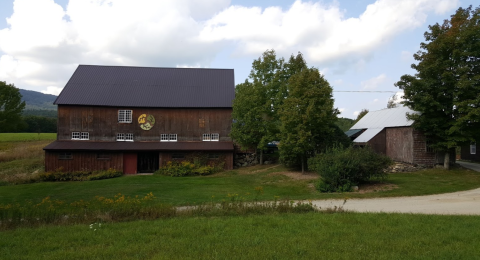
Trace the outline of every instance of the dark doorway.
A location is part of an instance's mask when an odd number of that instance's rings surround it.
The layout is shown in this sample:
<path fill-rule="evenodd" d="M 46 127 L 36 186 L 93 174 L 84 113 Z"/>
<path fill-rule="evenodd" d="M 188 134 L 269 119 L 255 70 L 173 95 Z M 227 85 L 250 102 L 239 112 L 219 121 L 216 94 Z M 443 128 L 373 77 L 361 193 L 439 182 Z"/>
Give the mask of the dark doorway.
<path fill-rule="evenodd" d="M 158 152 L 140 152 L 139 154 L 138 152 L 137 169 L 138 173 L 152 173 L 155 171 L 159 169 L 159 156 Z"/>

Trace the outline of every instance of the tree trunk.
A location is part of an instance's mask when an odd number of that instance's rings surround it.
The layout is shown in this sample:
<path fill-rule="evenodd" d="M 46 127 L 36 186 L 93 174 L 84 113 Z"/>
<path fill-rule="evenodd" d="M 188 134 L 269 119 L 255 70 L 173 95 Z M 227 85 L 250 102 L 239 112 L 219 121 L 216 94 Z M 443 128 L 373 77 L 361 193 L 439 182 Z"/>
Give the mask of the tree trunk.
<path fill-rule="evenodd" d="M 304 157 L 302 154 L 301 160 L 302 174 L 303 176 L 304 172 Z"/>
<path fill-rule="evenodd" d="M 263 165 L 263 149 L 261 149 L 260 152 L 260 165 Z"/>
<path fill-rule="evenodd" d="M 450 156 L 448 150 L 446 153 L 445 151 L 444 164 L 444 168 L 447 170 L 449 170 L 450 162 Z"/>

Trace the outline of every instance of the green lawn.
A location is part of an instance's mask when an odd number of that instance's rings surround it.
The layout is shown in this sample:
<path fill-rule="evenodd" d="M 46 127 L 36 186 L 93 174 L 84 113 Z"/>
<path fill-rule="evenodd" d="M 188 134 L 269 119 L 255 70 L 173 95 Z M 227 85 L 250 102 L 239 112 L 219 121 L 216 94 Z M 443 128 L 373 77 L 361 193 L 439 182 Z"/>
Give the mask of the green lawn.
<path fill-rule="evenodd" d="M 232 217 L 187 217 L 119 223 L 107 223 L 90 229 L 89 225 L 55 226 L 35 228 L 23 228 L 1 232 L 0 239 L 0 250 L 2 259 L 185 259 L 477 259 L 480 255 L 480 218 L 472 216 L 441 216 L 400 214 L 318 213 L 296 214 L 282 214 L 252 215 Z"/>
<path fill-rule="evenodd" d="M 29 141 L 48 140 L 52 140 L 52 141 L 56 139 L 56 133 L 39 133 L 41 134 L 35 133 L 0 133 L 0 142 L 22 142 Z"/>
<path fill-rule="evenodd" d="M 471 189 L 480 187 L 480 173 L 459 168 L 448 171 L 441 169 L 432 169 L 411 173 L 391 174 L 387 182 L 399 186 L 395 189 L 384 191 L 380 190 L 362 194 L 358 192 L 322 194 L 315 190 L 312 185 L 315 180 L 295 180 L 283 175 L 273 174 L 273 173 L 287 170 L 281 166 L 273 167 L 269 166 L 257 166 L 240 170 L 228 171 L 214 176 L 198 177 L 171 177 L 155 175 L 147 176 L 126 176 L 106 180 L 83 182 L 54 182 L 4 186 L 0 190 L 0 204 L 29 200 L 38 201 L 48 196 L 52 198 L 70 202 L 82 199 L 88 200 L 98 196 L 111 197 L 119 193 L 130 196 L 143 195 L 152 192 L 161 202 L 182 205 L 224 200 L 228 194 L 237 194 L 251 200 L 254 199 L 255 187 L 262 187 L 264 192 L 258 198 L 262 200 L 273 200 L 276 195 L 281 199 L 300 199 L 357 198 L 407 196 L 435 194 Z"/>

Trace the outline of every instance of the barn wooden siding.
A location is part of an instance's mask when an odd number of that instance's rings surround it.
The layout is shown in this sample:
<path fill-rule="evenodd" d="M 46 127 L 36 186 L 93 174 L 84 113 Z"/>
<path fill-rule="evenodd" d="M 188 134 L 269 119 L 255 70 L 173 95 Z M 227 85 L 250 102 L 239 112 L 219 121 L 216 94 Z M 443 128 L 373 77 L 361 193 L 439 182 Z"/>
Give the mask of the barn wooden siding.
<path fill-rule="evenodd" d="M 232 121 L 231 116 L 232 108 L 193 108 L 189 109 L 147 108 L 111 107 L 74 106 L 58 105 L 58 129 L 57 140 L 70 140 L 72 132 L 89 132 L 89 140 L 94 141 L 116 141 L 116 133 L 134 133 L 134 141 L 160 141 L 160 134 L 177 134 L 178 141 L 202 141 L 202 134 L 218 133 L 220 137 L 219 141 L 232 141 L 229 136 Z M 155 125 L 148 131 L 141 129 L 138 122 L 138 117 L 143 114 L 149 114 L 155 116 Z M 133 110 L 132 123 L 118 123 L 118 110 L 122 109 Z"/>
<path fill-rule="evenodd" d="M 130 152 L 126 154 L 131 156 L 134 155 L 135 161 L 133 171 L 131 168 L 129 172 L 125 172 L 124 165 L 124 154 L 120 152 L 102 153 L 103 156 L 108 154 L 108 159 L 102 158 L 98 158 L 99 152 L 74 152 L 66 151 L 72 154 L 72 159 L 60 159 L 59 155 L 65 152 L 57 152 L 45 151 L 45 171 L 53 171 L 62 168 L 66 171 L 100 170 L 107 170 L 111 168 L 121 171 L 127 174 L 136 174 L 136 152 Z M 214 163 L 220 160 L 225 160 L 224 169 L 229 170 L 233 169 L 233 152 L 212 152 L 220 155 L 220 159 L 211 159 L 208 161 Z M 159 154 L 159 167 L 161 167 L 171 160 L 174 153 L 182 153 L 187 156 L 194 153 L 184 153 L 180 151 L 171 153 L 161 152 Z M 180 159 L 172 159 L 174 160 L 181 161 Z"/>
<path fill-rule="evenodd" d="M 123 172 L 123 154 L 119 152 L 103 153 L 103 155 L 108 155 L 109 159 L 101 158 L 97 158 L 99 153 L 95 152 L 74 152 L 66 151 L 72 154 L 72 159 L 59 159 L 59 155 L 63 152 L 55 152 L 45 151 L 45 171 L 53 171 L 58 169 L 62 167 L 67 172 L 71 171 L 94 170 L 107 170 L 111 168 L 118 170 Z"/>

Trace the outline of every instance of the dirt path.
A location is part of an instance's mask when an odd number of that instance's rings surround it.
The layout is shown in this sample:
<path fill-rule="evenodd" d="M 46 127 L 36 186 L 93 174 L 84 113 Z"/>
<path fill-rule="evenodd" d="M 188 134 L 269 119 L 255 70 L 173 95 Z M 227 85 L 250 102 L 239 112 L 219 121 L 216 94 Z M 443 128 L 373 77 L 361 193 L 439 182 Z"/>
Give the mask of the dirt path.
<path fill-rule="evenodd" d="M 344 205 L 344 200 L 321 200 L 311 202 L 322 209 L 338 207 L 343 207 L 344 210 L 359 212 L 377 212 L 400 213 L 430 214 L 453 215 L 480 215 L 480 188 L 473 190 L 434 195 L 409 197 L 382 198 L 366 199 L 348 199 Z"/>

